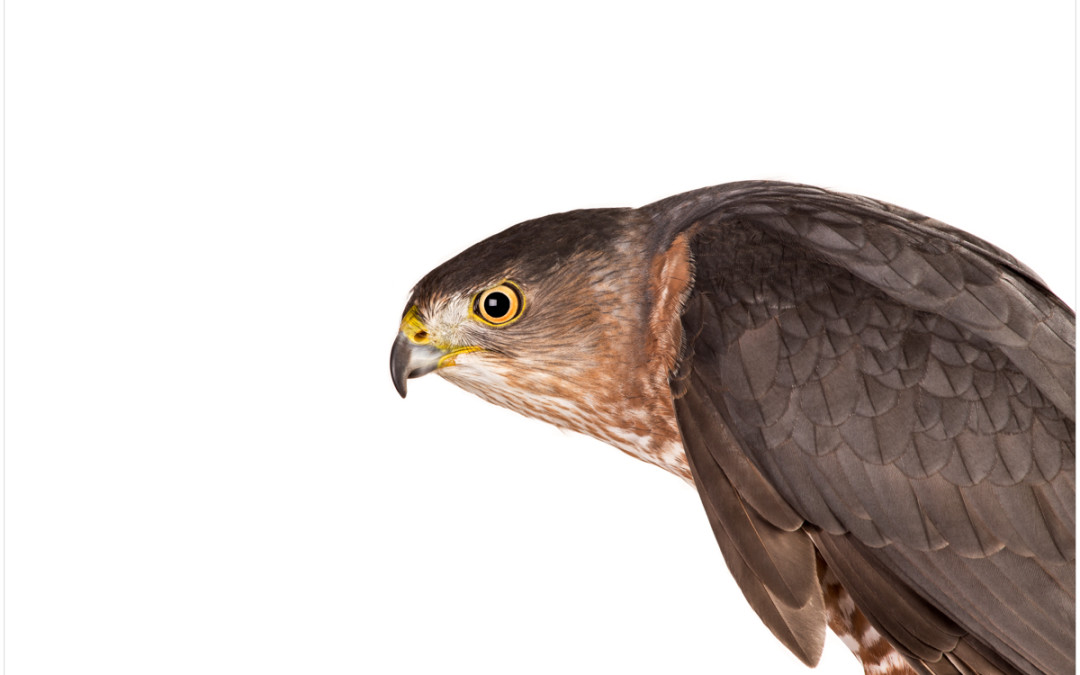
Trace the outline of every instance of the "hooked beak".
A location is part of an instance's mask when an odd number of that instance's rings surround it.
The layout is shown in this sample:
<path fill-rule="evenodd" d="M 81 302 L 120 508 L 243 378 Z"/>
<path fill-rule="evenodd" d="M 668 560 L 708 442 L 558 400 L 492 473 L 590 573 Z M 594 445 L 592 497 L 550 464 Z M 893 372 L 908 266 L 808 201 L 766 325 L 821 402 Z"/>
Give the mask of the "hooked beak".
<path fill-rule="evenodd" d="M 447 353 L 430 344 L 420 344 L 411 340 L 403 331 L 397 335 L 393 345 L 390 358 L 390 367 L 392 379 L 396 389 L 402 398 L 406 398 L 407 390 L 407 379 L 419 377 L 436 370 Z"/>
<path fill-rule="evenodd" d="M 402 398 L 406 397 L 408 379 L 422 376 L 439 368 L 456 365 L 456 356 L 472 352 L 483 351 L 482 347 L 472 346 L 455 347 L 443 345 L 438 347 L 432 342 L 427 328 L 420 317 L 418 309 L 414 304 L 405 314 L 402 320 L 400 332 L 395 340 L 391 353 L 390 366 L 392 379 L 396 389 Z"/>

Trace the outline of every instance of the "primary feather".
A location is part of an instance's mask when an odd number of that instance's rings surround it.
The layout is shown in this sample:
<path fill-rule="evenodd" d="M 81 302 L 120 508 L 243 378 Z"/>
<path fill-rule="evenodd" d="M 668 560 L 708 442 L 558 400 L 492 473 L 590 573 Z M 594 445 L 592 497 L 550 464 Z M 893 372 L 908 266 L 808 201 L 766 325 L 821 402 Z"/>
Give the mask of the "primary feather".
<path fill-rule="evenodd" d="M 1006 253 L 962 231 L 892 205 L 805 186 L 759 181 L 705 188 L 637 209 L 578 211 L 523 223 L 469 249 L 424 277 L 409 302 L 441 351 L 458 354 L 437 373 L 496 403 L 596 437 L 694 482 L 729 568 L 755 611 L 784 644 L 810 665 L 819 659 L 826 622 L 858 643 L 857 656 L 880 671 L 1065 673 L 1074 671 L 1075 534 L 1074 487 L 1075 316 L 1033 272 Z M 504 328 L 476 325 L 466 310 L 476 293 L 508 279 L 521 286 L 527 302 L 520 318 Z M 412 344 L 399 337 L 392 363 L 402 391 Z"/>

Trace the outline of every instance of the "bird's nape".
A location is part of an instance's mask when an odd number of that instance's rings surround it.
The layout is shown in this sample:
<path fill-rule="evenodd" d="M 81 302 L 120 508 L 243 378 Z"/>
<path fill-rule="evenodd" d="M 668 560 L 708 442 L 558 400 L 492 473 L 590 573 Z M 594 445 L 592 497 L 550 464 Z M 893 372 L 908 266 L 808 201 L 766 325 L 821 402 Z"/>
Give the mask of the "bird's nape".
<path fill-rule="evenodd" d="M 868 199 L 793 184 L 753 181 L 697 190 L 640 208 L 577 211 L 522 223 L 474 246 L 429 273 L 415 288 L 391 354 L 392 379 L 403 397 L 407 378 L 434 372 L 493 403 L 590 435 L 694 482 L 726 561 L 748 601 L 778 639 L 809 665 L 817 662 L 826 623 L 847 640 L 869 673 L 934 672 L 1066 673 L 1074 671 L 1074 410 L 1075 316 L 1030 269 L 987 242 L 911 211 Z"/>

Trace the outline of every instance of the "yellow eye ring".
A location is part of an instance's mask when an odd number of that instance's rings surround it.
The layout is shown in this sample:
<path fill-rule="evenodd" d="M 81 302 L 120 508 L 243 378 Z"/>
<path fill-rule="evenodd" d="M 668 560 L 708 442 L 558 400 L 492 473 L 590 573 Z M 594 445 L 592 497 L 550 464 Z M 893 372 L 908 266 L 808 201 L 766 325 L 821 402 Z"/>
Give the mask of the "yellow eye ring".
<path fill-rule="evenodd" d="M 520 316 L 525 306 L 524 296 L 518 286 L 512 282 L 504 281 L 498 285 L 477 294 L 474 298 L 472 309 L 473 316 L 482 322 L 494 326 L 501 326 L 509 324 Z"/>

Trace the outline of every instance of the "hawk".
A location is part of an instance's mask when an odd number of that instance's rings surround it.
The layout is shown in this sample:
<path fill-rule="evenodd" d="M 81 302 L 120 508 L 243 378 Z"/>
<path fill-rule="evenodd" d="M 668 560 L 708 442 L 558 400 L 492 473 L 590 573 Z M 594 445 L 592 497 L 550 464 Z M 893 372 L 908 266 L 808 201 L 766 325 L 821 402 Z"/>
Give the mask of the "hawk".
<path fill-rule="evenodd" d="M 1075 671 L 1074 430 L 1075 315 L 1034 272 L 1004 251 L 961 230 L 888 203 L 796 184 L 753 180 L 704 188 L 638 208 L 577 210 L 521 223 L 471 247 L 427 274 L 412 290 L 389 361 L 394 385 L 404 398 L 407 379 L 433 372 L 488 401 L 594 437 L 683 478 L 695 485 L 726 563 L 750 605 L 775 636 L 807 665 L 818 663 L 827 624 L 852 648 L 867 673 L 1067 673 Z"/>

